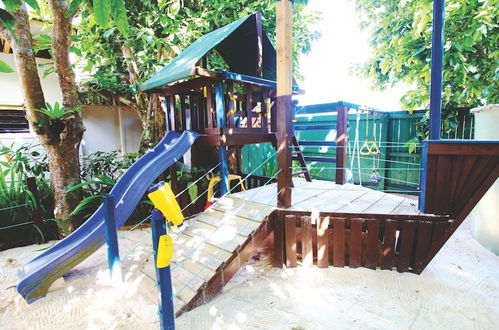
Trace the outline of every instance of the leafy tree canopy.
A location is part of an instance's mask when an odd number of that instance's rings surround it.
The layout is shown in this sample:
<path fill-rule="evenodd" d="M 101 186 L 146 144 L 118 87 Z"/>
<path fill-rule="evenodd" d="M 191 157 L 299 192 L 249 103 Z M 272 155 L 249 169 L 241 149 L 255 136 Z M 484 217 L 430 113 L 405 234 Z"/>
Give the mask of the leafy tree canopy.
<path fill-rule="evenodd" d="M 82 21 L 78 27 L 78 40 L 76 44 L 85 60 L 85 70 L 93 75 L 82 90 L 86 102 L 98 102 L 110 95 L 120 95 L 132 100 L 137 93 L 136 88 L 138 84 L 148 78 L 198 38 L 209 32 L 232 22 L 253 12 L 262 12 L 264 27 L 273 39 L 275 30 L 275 0 L 246 0 L 236 1 L 214 0 L 148 0 L 144 1 L 126 0 L 125 4 L 128 20 L 125 24 L 117 19 L 112 24 L 101 25 L 92 14 L 92 7 L 82 11 Z M 305 4 L 299 3 L 294 5 L 294 55 L 296 64 L 300 54 L 310 51 L 312 40 L 319 38 L 319 33 L 311 28 L 319 18 L 319 14 L 307 8 Z M 223 65 L 214 53 L 207 61 L 213 65 Z M 132 77 L 136 73 L 140 77 Z M 122 25 L 126 24 L 126 30 Z"/>
<path fill-rule="evenodd" d="M 357 9 L 362 18 L 362 27 L 370 30 L 370 43 L 373 50 L 372 57 L 366 62 L 356 67 L 356 72 L 374 81 L 374 88 L 381 90 L 398 82 L 405 82 L 415 87 L 404 95 L 401 101 L 406 108 L 411 109 L 429 106 L 429 98 L 432 18 L 432 0 L 355 0 Z M 499 103 L 499 51 L 498 0 L 448 0 L 446 4 L 444 72 L 443 83 L 443 107 L 449 109 L 459 107 L 470 107 L 488 104 Z"/>

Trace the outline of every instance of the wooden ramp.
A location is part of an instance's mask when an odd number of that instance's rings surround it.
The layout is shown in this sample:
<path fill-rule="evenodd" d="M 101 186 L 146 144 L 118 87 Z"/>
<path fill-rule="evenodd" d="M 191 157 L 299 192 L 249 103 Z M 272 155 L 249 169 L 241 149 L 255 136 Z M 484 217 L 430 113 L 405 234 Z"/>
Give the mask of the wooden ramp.
<path fill-rule="evenodd" d="M 171 265 L 173 286 L 175 311 L 177 315 L 203 303 L 223 287 L 249 258 L 272 230 L 267 220 L 268 216 L 273 210 L 274 206 L 258 204 L 231 195 L 223 198 L 206 211 L 186 221 L 177 234 L 170 233 L 174 238 L 174 257 Z M 142 271 L 155 282 L 156 276 L 154 266 L 151 262 L 143 265 Z"/>

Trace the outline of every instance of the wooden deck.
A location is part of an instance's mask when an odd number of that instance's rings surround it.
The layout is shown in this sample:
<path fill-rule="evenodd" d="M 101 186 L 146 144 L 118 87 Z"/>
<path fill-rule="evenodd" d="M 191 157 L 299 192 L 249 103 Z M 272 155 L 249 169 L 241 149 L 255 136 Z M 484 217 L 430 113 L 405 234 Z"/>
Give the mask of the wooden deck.
<path fill-rule="evenodd" d="M 271 226 L 267 220 L 270 214 L 275 210 L 277 189 L 276 184 L 271 184 L 263 187 L 252 189 L 226 196 L 216 203 L 208 210 L 190 219 L 175 233 L 170 233 L 174 238 L 174 255 L 171 267 L 175 299 L 174 297 L 175 312 L 178 314 L 204 302 L 224 286 L 251 255 L 272 230 Z M 399 196 L 392 195 L 353 185 L 337 185 L 331 182 L 315 180 L 311 183 L 299 178 L 294 179 L 293 200 L 294 205 L 290 210 L 303 211 L 340 212 L 361 213 L 418 214 L 417 201 Z M 156 277 L 153 263 L 143 264 L 142 272 L 155 281 Z"/>
<path fill-rule="evenodd" d="M 317 180 L 310 182 L 300 178 L 295 178 L 292 198 L 293 206 L 287 210 L 306 211 L 333 212 L 352 213 L 387 214 L 404 214 L 415 215 L 419 214 L 417 201 L 416 197 L 409 196 L 405 197 L 398 195 L 384 193 L 367 188 L 351 184 L 338 185 L 333 182 Z M 252 203 L 275 206 L 277 189 L 276 184 L 271 184 L 264 187 L 250 190 L 231 195 L 232 198 L 249 201 Z"/>

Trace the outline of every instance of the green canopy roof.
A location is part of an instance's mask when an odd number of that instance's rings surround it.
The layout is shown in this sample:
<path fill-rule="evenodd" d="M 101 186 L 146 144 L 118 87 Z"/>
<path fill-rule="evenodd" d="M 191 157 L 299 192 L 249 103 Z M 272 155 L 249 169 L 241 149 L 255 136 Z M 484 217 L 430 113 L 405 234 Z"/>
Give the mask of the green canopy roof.
<path fill-rule="evenodd" d="M 252 14 L 214 31 L 207 34 L 198 39 L 168 64 L 140 86 L 141 91 L 145 91 L 161 87 L 169 83 L 192 76 L 197 62 L 214 48 L 227 64 L 232 72 L 253 76 L 257 76 L 256 72 L 258 56 L 258 43 L 257 14 Z M 276 51 L 265 31 L 262 32 L 263 78 L 276 81 Z"/>

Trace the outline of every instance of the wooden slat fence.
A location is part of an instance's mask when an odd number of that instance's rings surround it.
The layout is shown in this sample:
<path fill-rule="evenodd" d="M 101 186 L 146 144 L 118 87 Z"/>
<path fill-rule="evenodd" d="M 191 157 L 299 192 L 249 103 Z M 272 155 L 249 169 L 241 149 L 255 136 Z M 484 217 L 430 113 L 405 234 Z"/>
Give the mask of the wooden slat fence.
<path fill-rule="evenodd" d="M 427 265 L 427 257 L 432 246 L 442 238 L 452 221 L 445 216 L 358 214 L 344 213 L 325 213 L 315 214 L 308 212 L 277 210 L 274 219 L 274 244 L 275 266 L 295 267 L 299 264 L 306 266 L 316 265 L 321 268 L 330 266 L 341 267 L 348 266 L 352 268 L 363 267 L 374 269 L 396 270 L 400 272 L 411 272 L 419 274 Z"/>

